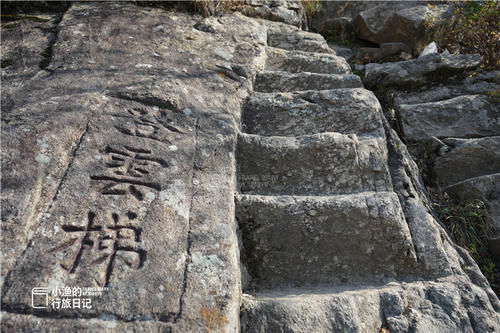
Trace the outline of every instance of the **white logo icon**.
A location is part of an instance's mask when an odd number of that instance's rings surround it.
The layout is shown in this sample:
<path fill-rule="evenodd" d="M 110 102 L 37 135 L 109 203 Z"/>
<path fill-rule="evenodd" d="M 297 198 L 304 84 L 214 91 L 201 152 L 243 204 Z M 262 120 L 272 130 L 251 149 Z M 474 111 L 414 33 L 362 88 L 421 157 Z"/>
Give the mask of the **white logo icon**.
<path fill-rule="evenodd" d="M 47 308 L 49 303 L 48 301 L 49 299 L 49 293 L 48 288 L 42 287 L 36 287 L 32 289 L 32 307 L 35 308 L 40 309 Z"/>

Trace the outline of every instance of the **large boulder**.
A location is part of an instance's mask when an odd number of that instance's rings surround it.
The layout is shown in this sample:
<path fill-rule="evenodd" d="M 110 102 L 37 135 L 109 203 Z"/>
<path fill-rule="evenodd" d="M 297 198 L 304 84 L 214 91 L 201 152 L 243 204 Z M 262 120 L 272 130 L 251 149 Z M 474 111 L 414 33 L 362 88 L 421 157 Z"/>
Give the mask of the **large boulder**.
<path fill-rule="evenodd" d="M 439 182 L 445 185 L 451 185 L 465 180 L 471 178 L 495 173 L 500 171 L 500 136 L 489 137 L 476 139 L 443 139 L 446 146 L 441 148 L 441 154 L 434 160 L 434 173 Z"/>
<path fill-rule="evenodd" d="M 244 14 L 248 16 L 261 18 L 273 21 L 282 22 L 296 26 L 301 26 L 302 22 L 302 15 L 303 11 L 301 3 L 299 0 L 245 0 L 240 10 Z"/>
<path fill-rule="evenodd" d="M 450 137 L 476 137 L 498 135 L 500 132 L 500 110 L 498 106 L 498 102 L 495 98 L 482 95 L 465 95 L 441 101 L 415 104 L 403 104 L 398 106 L 396 110 L 401 123 L 403 133 L 408 140 L 415 141 L 426 139 L 433 137 L 443 138 Z"/>
<path fill-rule="evenodd" d="M 385 63 L 381 64 L 371 63 L 365 66 L 366 71 L 364 76 L 363 81 L 368 88 L 377 89 L 392 87 L 405 88 L 417 88 L 422 85 L 441 80 L 446 80 L 450 75 L 460 73 L 468 69 L 472 69 L 478 67 L 482 60 L 481 56 L 475 54 L 453 55 L 445 55 L 436 53 L 425 56 L 421 58 L 410 60 L 391 63 Z"/>
<path fill-rule="evenodd" d="M 425 27 L 424 22 L 431 17 L 440 17 L 446 14 L 448 5 L 428 6 L 419 1 L 404 2 L 384 2 L 376 6 L 363 11 L 359 13 L 354 22 L 358 33 L 358 38 L 366 40 L 380 45 L 381 44 L 391 42 L 402 42 L 406 44 L 417 52 L 425 46 Z"/>

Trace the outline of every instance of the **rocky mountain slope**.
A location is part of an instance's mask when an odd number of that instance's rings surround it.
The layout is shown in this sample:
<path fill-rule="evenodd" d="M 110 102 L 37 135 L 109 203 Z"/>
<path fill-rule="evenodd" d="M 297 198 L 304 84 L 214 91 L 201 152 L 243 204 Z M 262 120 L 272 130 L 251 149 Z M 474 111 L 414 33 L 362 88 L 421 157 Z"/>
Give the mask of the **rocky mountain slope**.
<path fill-rule="evenodd" d="M 73 3 L 64 12 L 33 16 L 2 24 L 2 331 L 41 331 L 274 332 L 376 332 L 383 327 L 391 332 L 495 332 L 500 326 L 500 303 L 468 252 L 455 245 L 438 221 L 433 217 L 417 166 L 384 116 L 379 101 L 352 72 L 344 58 L 335 55 L 321 36 L 289 25 L 234 13 L 211 18 L 120 2 Z M 93 287 L 97 294 L 82 293 Z"/>

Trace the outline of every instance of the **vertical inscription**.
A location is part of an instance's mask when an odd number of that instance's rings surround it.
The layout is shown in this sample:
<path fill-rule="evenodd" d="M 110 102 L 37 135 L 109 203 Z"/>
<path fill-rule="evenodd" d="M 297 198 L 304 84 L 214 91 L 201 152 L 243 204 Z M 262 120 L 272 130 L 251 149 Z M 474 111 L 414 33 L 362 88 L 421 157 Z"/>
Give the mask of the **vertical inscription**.
<path fill-rule="evenodd" d="M 59 265 L 70 274 L 89 274 L 99 286 L 108 286 L 114 270 L 121 264 L 133 269 L 141 269 L 147 260 L 147 251 L 142 244 L 142 230 L 141 225 L 146 207 L 144 200 L 149 192 L 161 191 L 158 172 L 169 166 L 166 160 L 158 156 L 144 144 L 148 140 L 154 141 L 154 145 L 171 143 L 166 136 L 173 132 L 184 133 L 174 127 L 159 121 L 159 108 L 153 108 L 153 113 L 143 109 L 130 109 L 121 114 L 113 114 L 111 129 L 116 131 L 116 140 L 109 140 L 101 149 L 98 158 L 101 162 L 100 171 L 88 175 L 99 196 L 99 208 L 87 210 L 85 222 L 81 221 L 79 225 L 68 223 L 62 225 L 62 229 L 69 239 L 49 252 L 56 253 L 65 251 L 64 262 Z M 131 144 L 129 140 L 119 140 L 124 135 L 138 139 Z M 131 197 L 136 204 L 130 204 L 126 197 Z M 121 200 L 116 200 L 117 196 L 126 196 Z"/>

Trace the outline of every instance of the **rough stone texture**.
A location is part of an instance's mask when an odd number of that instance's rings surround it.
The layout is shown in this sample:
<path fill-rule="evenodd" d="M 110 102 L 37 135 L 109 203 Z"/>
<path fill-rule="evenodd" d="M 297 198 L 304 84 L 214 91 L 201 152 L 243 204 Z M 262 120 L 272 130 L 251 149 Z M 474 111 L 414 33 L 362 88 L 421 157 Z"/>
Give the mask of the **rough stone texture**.
<path fill-rule="evenodd" d="M 59 332 L 63 331 L 80 332 L 106 332 L 110 333 L 127 332 L 149 332 L 162 333 L 175 331 L 172 324 L 152 321 L 136 321 L 128 322 L 117 320 L 112 316 L 103 314 L 98 318 L 94 318 L 86 320 L 78 319 L 48 318 L 44 318 L 31 315 L 7 313 L 0 313 L 2 332 Z"/>
<path fill-rule="evenodd" d="M 303 51 L 325 53 L 330 53 L 334 54 L 334 51 L 329 48 L 325 40 L 321 35 L 309 32 L 301 31 L 291 26 L 274 24 L 268 31 L 267 42 L 269 46 L 292 51 Z"/>
<path fill-rule="evenodd" d="M 490 306 L 486 293 L 479 288 L 468 284 L 467 279 L 461 279 L 436 282 L 390 283 L 383 287 L 362 287 L 310 290 L 306 289 L 292 290 L 287 293 L 263 294 L 258 297 L 244 295 L 241 323 L 243 332 L 261 332 L 284 331 L 306 333 L 313 327 L 315 332 L 377 332 L 381 327 L 388 328 L 391 332 L 416 332 L 420 333 L 431 332 L 496 332 L 499 322 L 494 318 L 487 316 L 485 312 L 494 313 L 499 310 Z"/>
<path fill-rule="evenodd" d="M 138 330 L 205 332 L 211 330 L 235 332 L 239 326 L 240 279 L 237 240 L 234 221 L 234 145 L 241 106 L 248 93 L 249 84 L 220 73 L 216 64 L 243 64 L 250 68 L 264 65 L 266 27 L 257 21 L 235 14 L 219 18 L 220 25 L 214 34 L 193 28 L 200 17 L 139 7 L 129 3 L 74 3 L 61 19 L 53 43 L 53 55 L 47 68 L 25 77 L 21 70 L 2 82 L 2 166 L 2 310 L 10 313 L 2 320 L 2 331 L 31 331 L 41 329 L 107 331 Z M 93 309 L 32 309 L 31 287 L 106 287 L 110 289 L 92 300 Z M 37 64 L 40 60 L 36 53 L 25 52 L 26 63 Z M 21 34 L 22 25 L 2 32 L 15 38 Z M 29 40 L 19 41 L 23 50 L 40 49 Z M 2 79 L 9 74 L 9 67 L 2 69 Z"/>
<path fill-rule="evenodd" d="M 444 191 L 462 200 L 469 200 L 480 199 L 487 202 L 495 228 L 500 230 L 500 173 L 495 173 L 471 178 L 467 179 L 444 188 Z"/>
<path fill-rule="evenodd" d="M 294 73 L 303 72 L 308 72 L 330 74 L 347 74 L 351 73 L 350 67 L 344 58 L 336 56 L 332 54 L 306 52 L 302 51 L 288 51 L 276 48 L 268 48 L 267 53 L 266 69 L 272 71 L 286 71 Z"/>
<path fill-rule="evenodd" d="M 310 25 L 313 31 L 318 32 L 333 31 L 337 36 L 341 37 L 351 35 L 355 33 L 355 27 L 353 23 L 354 20 L 359 13 L 365 10 L 381 4 L 381 1 L 321 1 L 321 7 L 319 11 L 315 13 L 311 20 Z"/>
<path fill-rule="evenodd" d="M 481 62 L 481 57 L 478 55 L 471 55 L 467 54 L 461 55 L 453 55 L 431 54 L 421 58 L 410 60 L 391 63 L 378 64 L 372 63 L 366 65 L 366 70 L 363 81 L 366 86 L 371 89 L 379 89 L 383 87 L 409 87 L 414 88 L 425 84 L 432 80 L 448 77 L 452 74 L 462 72 L 466 69 L 472 69 L 478 66 Z"/>
<path fill-rule="evenodd" d="M 370 62 L 382 62 L 393 61 L 408 60 L 408 58 L 411 58 L 411 49 L 406 44 L 399 42 L 392 42 L 388 43 L 384 43 L 377 48 L 369 47 L 360 47 L 357 52 L 354 58 L 364 62 L 368 62 L 364 59 L 368 58 Z"/>
<path fill-rule="evenodd" d="M 406 138 L 412 140 L 421 140 L 434 136 L 439 138 L 448 137 L 473 137 L 495 135 L 500 134 L 500 111 L 497 101 L 484 95 L 465 95 L 441 101 L 417 104 L 405 104 L 399 105 L 397 111 L 402 123 L 402 128 Z"/>
<path fill-rule="evenodd" d="M 446 14 L 448 6 L 446 5 L 428 6 L 424 4 L 420 5 L 414 1 L 400 1 L 396 2 L 384 2 L 376 6 L 367 9 L 359 13 L 354 22 L 359 38 L 364 39 L 379 44 L 391 42 L 403 42 L 418 53 L 425 45 L 425 33 L 424 21 L 430 17 L 438 18 Z"/>
<path fill-rule="evenodd" d="M 433 171 L 438 181 L 444 185 L 451 185 L 466 180 L 466 179 L 494 173 L 500 171 L 500 136 L 494 136 L 478 139 L 446 139 L 442 141 L 448 146 L 441 148 L 439 156 L 435 159 Z"/>
<path fill-rule="evenodd" d="M 472 331 L 491 332 L 500 326 L 500 304 L 475 263 L 463 249 L 455 246 L 425 206 L 427 201 L 416 168 L 404 146 L 386 124 L 371 94 L 348 88 L 349 80 L 332 91 L 258 95 L 289 114 L 302 108 L 300 98 L 311 98 L 321 114 L 331 113 L 332 119 L 322 116 L 302 122 L 323 131 L 299 136 L 286 131 L 279 136 L 239 134 L 240 112 L 251 91 L 256 72 L 265 69 L 268 47 L 300 48 L 304 51 L 331 53 L 321 37 L 281 24 L 230 14 L 216 18 L 207 18 L 120 3 L 73 3 L 54 30 L 49 66 L 26 77 L 14 75 L 2 83 L 2 164 L 2 214 L 2 243 L 9 247 L 2 255 L 2 331 L 92 331 L 225 332 L 291 330 L 298 332 L 325 331 L 365 331 L 385 327 L 392 331 Z M 327 268 L 334 266 L 330 254 L 321 247 L 342 251 L 344 262 L 360 269 L 359 273 L 336 267 L 346 280 L 338 282 L 304 259 L 247 251 L 249 239 L 273 247 L 269 234 L 260 238 L 242 225 L 255 226 L 258 211 L 263 222 L 271 215 L 288 216 L 293 223 L 274 219 L 265 226 L 280 234 L 282 245 L 290 247 L 294 238 L 303 240 L 300 245 Z M 102 296 L 93 298 L 93 309 L 33 309 L 31 287 L 77 287 L 72 283 L 85 284 L 79 287 L 107 287 Z M 251 281 L 255 266 L 240 266 L 240 246 L 242 255 L 256 254 L 271 257 L 282 272 L 297 272 L 296 276 L 281 277 L 311 284 L 294 289 L 271 288 L 266 295 L 256 293 L 242 297 L 241 284 L 258 285 L 260 277 L 273 276 L 268 270 Z M 258 161 L 253 174 L 266 182 L 244 196 L 259 209 L 243 211 L 241 225 L 237 226 L 234 194 L 245 173 L 240 171 Z M 356 250 L 369 248 L 365 238 L 374 237 L 376 257 L 369 261 Z M 303 203 L 315 207 L 315 213 L 307 207 L 303 220 L 291 213 Z M 341 226 L 351 236 L 345 240 L 334 232 L 333 225 Z M 304 281 L 300 265 L 319 273 Z M 353 117 L 370 119 L 381 128 L 373 130 L 360 118 L 347 125 Z M 321 70 L 329 58 L 322 58 L 321 65 L 306 67 L 313 71 Z M 306 233 L 315 232 L 320 237 L 316 245 Z M 347 241 L 355 248 L 350 253 L 340 245 Z M 304 199 L 294 195 L 310 191 L 316 194 Z M 274 186 L 275 198 L 261 193 Z M 272 158 L 285 156 L 289 165 Z M 278 97 L 289 101 L 278 107 Z M 375 229 L 358 228 L 363 222 Z M 281 183 L 267 175 L 283 177 Z M 345 109 L 344 114 L 327 108 Z"/>
<path fill-rule="evenodd" d="M 494 331 L 499 324 L 498 301 L 469 255 L 459 247 L 455 247 L 447 234 L 431 215 L 425 189 L 416 165 L 395 133 L 382 118 L 385 134 L 375 131 L 369 136 L 344 135 L 326 132 L 346 129 L 330 125 L 332 120 L 345 124 L 352 115 L 348 112 L 330 113 L 331 119 L 322 111 L 325 104 L 329 106 L 332 92 L 359 91 L 355 89 L 340 89 L 329 92 L 284 92 L 289 87 L 282 85 L 280 93 L 269 94 L 255 93 L 245 105 L 241 129 L 260 135 L 240 134 L 237 150 L 237 176 L 242 194 L 236 197 L 242 264 L 242 287 L 253 295 L 244 295 L 241 311 L 241 331 L 246 332 L 291 331 L 295 332 L 376 331 L 383 327 L 395 332 L 429 331 L 437 327 L 440 331 L 473 330 Z M 386 208 L 400 206 L 408 229 L 392 214 L 385 214 L 401 242 L 371 260 L 357 257 L 358 250 L 347 251 L 352 247 L 364 248 L 365 229 L 355 227 L 366 218 L 360 217 L 351 222 L 344 233 L 351 233 L 351 238 L 335 241 L 332 224 L 340 226 L 352 216 L 357 216 L 359 197 L 377 197 L 374 202 Z M 337 158 L 348 152 L 351 140 L 357 139 L 356 152 L 366 138 L 385 143 L 367 150 L 382 152 L 385 156 L 369 160 L 389 169 L 391 181 L 388 190 L 377 188 L 378 193 L 369 193 L 370 189 L 361 189 L 359 194 L 351 194 L 352 187 L 335 186 L 336 194 L 349 194 L 334 196 L 324 180 L 317 186 L 311 186 L 318 171 L 332 169 L 328 171 L 334 181 L 342 178 L 336 173 L 340 171 L 362 183 L 367 170 L 360 171 L 348 160 L 324 160 L 336 145 L 344 147 L 336 154 Z M 396 275 L 389 265 L 393 260 L 406 262 L 406 269 Z M 398 246 L 411 239 L 413 245 L 406 258 Z M 396 193 L 400 205 L 380 202 L 381 198 L 394 198 Z M 380 108 L 369 104 L 365 112 L 380 113 Z M 345 266 L 335 267 L 337 275 L 328 270 L 338 262 L 346 262 Z M 486 301 L 476 308 L 471 298 L 481 298 Z M 391 261 L 377 261 L 392 253 L 398 253 Z M 369 216 L 375 216 L 382 210 L 368 208 Z M 353 212 L 347 217 L 338 217 L 336 211 Z M 298 119 L 297 115 L 310 108 L 313 112 Z M 348 270 L 350 266 L 360 262 L 365 267 Z M 396 281 L 380 287 L 376 284 L 392 279 Z M 336 209 L 336 204 L 347 204 L 345 209 Z M 319 104 L 317 94 L 324 94 Z M 412 252 L 419 259 L 412 262 Z M 329 253 L 339 254 L 336 260 Z M 258 90 L 269 89 L 262 84 Z M 321 236 L 309 237 L 312 232 Z M 350 164 L 350 170 L 341 168 Z M 352 129 L 361 121 L 356 120 Z"/>
<path fill-rule="evenodd" d="M 255 82 L 255 90 L 259 92 L 288 92 L 304 90 L 319 90 L 326 89 L 349 88 L 359 88 L 363 86 L 359 76 L 352 74 L 347 74 L 343 75 L 339 74 L 325 74 L 304 72 L 298 73 L 294 73 L 278 71 L 263 71 L 258 73 Z"/>
<path fill-rule="evenodd" d="M 40 64 L 43 66 L 50 54 L 48 47 L 54 38 L 56 24 L 62 15 L 54 14 L 38 14 L 34 15 L 23 15 L 13 16 L 17 19 L 6 23 L 2 17 L 2 53 L 1 57 L 2 65 L 2 80 L 3 82 L 15 79 L 27 79 L 35 75 L 40 69 Z M 4 104 L 2 104 L 2 109 L 4 108 Z"/>
<path fill-rule="evenodd" d="M 315 91 L 309 91 L 297 93 L 258 93 L 253 95 L 244 106 L 242 119 L 244 132 L 251 134 L 287 136 L 313 134 L 330 131 L 345 134 L 365 134 L 382 130 L 380 105 L 373 93 L 361 88 L 353 89 L 342 89 Z"/>
<path fill-rule="evenodd" d="M 436 86 L 429 85 L 413 91 L 391 91 L 394 95 L 393 102 L 396 107 L 402 104 L 418 104 L 424 102 L 431 102 L 444 100 L 465 95 L 483 94 L 496 91 L 496 90 L 500 89 L 500 71 L 492 71 L 471 76 L 467 76 L 464 80 L 460 80 L 456 83 L 447 81 L 437 82 Z"/>
<path fill-rule="evenodd" d="M 248 16 L 261 18 L 273 21 L 281 22 L 300 27 L 302 24 L 303 9 L 300 0 L 245 0 L 245 5 L 240 9 L 242 13 Z"/>
<path fill-rule="evenodd" d="M 242 262 L 246 265 L 251 279 L 246 290 L 256 290 L 328 284 L 333 285 L 380 280 L 388 277 L 395 278 L 400 274 L 408 274 L 417 263 L 410 234 L 397 197 L 395 193 L 371 193 L 365 192 L 361 194 L 323 197 L 259 196 L 239 196 L 236 201 L 236 214 L 240 227 L 244 246 L 242 250 Z"/>
<path fill-rule="evenodd" d="M 354 135 L 342 135 L 338 133 L 323 133 L 298 137 L 271 137 L 243 134 L 239 136 L 237 153 L 238 165 L 238 180 L 241 193 L 313 195 L 328 194 L 355 193 L 366 191 L 388 191 L 392 187 L 386 163 L 387 155 L 383 137 L 358 137 Z"/>

